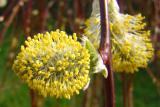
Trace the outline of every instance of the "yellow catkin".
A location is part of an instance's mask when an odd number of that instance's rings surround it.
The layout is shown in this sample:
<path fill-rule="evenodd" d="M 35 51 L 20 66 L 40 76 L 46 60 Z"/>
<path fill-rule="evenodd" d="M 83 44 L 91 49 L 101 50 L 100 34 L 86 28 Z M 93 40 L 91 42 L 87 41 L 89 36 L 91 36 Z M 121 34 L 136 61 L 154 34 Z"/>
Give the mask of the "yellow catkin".
<path fill-rule="evenodd" d="M 139 14 L 140 15 L 132 16 L 127 14 L 123 14 L 119 13 L 119 11 L 117 7 L 116 0 L 112 0 L 109 2 L 109 6 L 110 28 L 111 34 L 112 56 L 113 70 L 119 72 L 133 73 L 139 69 L 137 68 L 145 68 L 147 65 L 153 54 L 153 50 L 151 41 L 149 35 L 150 37 L 150 32 L 146 30 L 145 31 L 146 23 L 143 22 L 144 17 L 143 17 Z M 89 38 L 94 45 L 95 48 L 99 48 L 100 38 L 100 17 L 99 13 L 92 15 L 86 22 L 86 29 L 84 30 L 84 34 Z M 83 62 L 78 62 L 81 63 Z"/>
<path fill-rule="evenodd" d="M 29 38 L 25 41 L 25 45 L 21 47 L 21 51 L 18 55 L 13 65 L 13 69 L 18 76 L 27 83 L 31 88 L 35 90 L 39 93 L 44 96 L 54 96 L 58 98 L 66 98 L 68 99 L 75 94 L 79 94 L 79 90 L 83 88 L 87 83 L 89 80 L 89 58 L 90 56 L 87 50 L 83 47 L 81 45 L 77 40 L 76 34 L 74 33 L 72 39 L 72 36 L 68 36 L 65 32 L 57 30 L 58 31 L 53 31 L 49 33 L 48 32 L 44 34 L 38 34 L 33 37 L 35 38 L 27 37 Z M 80 61 L 82 63 L 77 63 Z"/>

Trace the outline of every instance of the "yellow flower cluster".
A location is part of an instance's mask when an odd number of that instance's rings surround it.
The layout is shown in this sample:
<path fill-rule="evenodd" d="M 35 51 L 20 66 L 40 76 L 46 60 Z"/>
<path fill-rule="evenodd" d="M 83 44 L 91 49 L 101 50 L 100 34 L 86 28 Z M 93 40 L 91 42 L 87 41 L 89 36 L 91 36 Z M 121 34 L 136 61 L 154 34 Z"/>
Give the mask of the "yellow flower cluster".
<path fill-rule="evenodd" d="M 153 55 L 153 51 L 152 44 L 150 40 L 150 33 L 149 31 L 145 31 L 144 28 L 147 25 L 141 21 L 145 18 L 140 15 L 133 16 L 127 15 L 126 15 L 121 16 L 125 18 L 124 19 L 121 23 L 115 21 L 115 22 L 110 24 L 110 28 L 112 36 L 111 43 L 112 41 L 112 56 L 113 70 L 119 72 L 128 72 L 133 73 L 136 71 L 138 71 L 138 68 L 146 68 L 148 64 L 147 64 L 152 57 Z"/>
<path fill-rule="evenodd" d="M 110 24 L 111 38 L 112 50 L 111 48 L 112 54 L 112 58 L 113 70 L 119 72 L 123 72 L 132 73 L 139 70 L 137 69 L 146 67 L 148 62 L 151 58 L 153 54 L 153 50 L 151 41 L 150 40 L 150 32 L 145 30 L 146 23 L 143 23 L 144 17 L 143 17 L 140 15 L 133 16 L 119 13 L 119 10 L 116 4 L 115 0 L 111 0 L 109 4 L 109 10 Z M 100 38 L 100 33 L 101 29 L 100 24 L 100 16 L 99 14 L 95 14 L 86 21 L 86 29 L 84 30 L 84 34 L 90 39 L 93 44 L 94 44 L 95 48 L 99 48 Z M 116 7 L 115 9 L 113 8 Z"/>
<path fill-rule="evenodd" d="M 58 98 L 65 98 L 70 99 L 70 98 L 74 93 L 78 94 L 80 89 L 81 89 L 86 85 L 90 78 L 89 79 L 90 60 L 90 56 L 87 49 L 84 48 L 77 40 L 76 34 L 73 34 L 73 36 L 68 36 L 65 32 L 57 30 L 58 31 L 53 31 L 49 33 L 48 32 L 44 34 L 38 34 L 33 37 L 35 38 L 32 38 L 28 37 L 28 38 L 25 42 L 25 46 L 21 46 L 21 51 L 14 62 L 13 66 L 13 70 L 17 73 L 19 77 L 25 81 L 31 88 L 35 90 L 40 94 L 44 96 L 55 96 Z"/>

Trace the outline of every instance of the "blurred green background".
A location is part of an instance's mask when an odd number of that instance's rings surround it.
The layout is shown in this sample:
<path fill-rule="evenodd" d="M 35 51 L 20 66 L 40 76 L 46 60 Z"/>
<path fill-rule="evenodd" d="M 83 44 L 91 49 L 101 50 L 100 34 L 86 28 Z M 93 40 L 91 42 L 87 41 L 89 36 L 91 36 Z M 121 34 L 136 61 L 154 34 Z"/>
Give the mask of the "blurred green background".
<path fill-rule="evenodd" d="M 58 28 L 62 30 L 65 30 L 69 33 L 75 32 L 79 33 L 83 33 L 83 24 L 85 20 L 89 17 L 92 9 L 92 0 L 0 0 L 0 107 L 31 107 L 31 91 L 26 84 L 21 81 L 12 70 L 12 64 L 14 59 L 16 55 L 19 51 L 20 46 L 24 41 L 27 36 L 37 34 L 35 33 L 54 30 Z M 160 0 L 118 0 L 121 10 L 121 12 L 128 13 L 133 15 L 138 13 L 142 13 L 146 17 L 146 21 L 148 24 L 148 29 L 150 29 L 152 33 L 151 37 L 155 51 L 155 55 L 147 69 L 140 69 L 139 72 L 135 73 L 132 78 L 133 84 L 133 101 L 134 107 L 159 107 L 160 105 L 160 53 L 159 49 L 160 45 L 160 33 L 156 29 L 160 28 Z M 90 87 L 85 92 L 81 91 L 79 95 L 74 96 L 71 100 L 59 99 L 52 98 L 50 97 L 44 98 L 38 95 L 34 95 L 36 103 L 38 107 L 103 107 L 105 102 L 103 94 L 104 90 L 103 83 L 104 85 L 103 77 L 100 75 L 96 75 L 98 76 L 93 77 Z M 116 106 L 119 107 L 123 107 L 123 89 L 122 74 L 116 72 L 114 76 L 115 80 Z"/>

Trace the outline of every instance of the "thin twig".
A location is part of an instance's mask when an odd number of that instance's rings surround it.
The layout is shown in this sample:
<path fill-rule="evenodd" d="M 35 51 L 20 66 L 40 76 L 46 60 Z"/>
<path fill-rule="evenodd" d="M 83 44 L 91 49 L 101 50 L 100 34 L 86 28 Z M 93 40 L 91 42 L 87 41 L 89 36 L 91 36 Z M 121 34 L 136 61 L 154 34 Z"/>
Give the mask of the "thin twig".
<path fill-rule="evenodd" d="M 134 103 L 133 94 L 133 74 L 128 74 L 130 75 L 128 79 L 127 89 L 128 97 L 128 107 L 134 107 Z"/>
<path fill-rule="evenodd" d="M 56 28 L 61 28 L 63 24 L 63 26 L 65 26 L 64 13 L 65 13 L 66 5 L 65 3 L 68 1 L 64 0 L 63 1 L 59 1 L 59 10 L 58 8 L 59 11 L 56 16 L 57 18 L 56 17 L 57 21 L 56 24 Z"/>
<path fill-rule="evenodd" d="M 125 73 L 122 73 L 121 78 L 122 76 L 122 83 L 123 97 L 123 107 L 128 107 L 127 98 L 128 100 L 127 91 L 126 93 L 127 85 L 126 77 Z"/>
<path fill-rule="evenodd" d="M 39 12 L 40 10 L 39 19 L 39 23 L 40 21 L 39 26 L 39 32 L 41 32 L 45 31 L 46 21 L 48 13 L 48 9 L 45 7 L 47 7 L 46 2 L 45 0 L 41 0 L 36 2 L 39 2 Z"/>
<path fill-rule="evenodd" d="M 80 0 L 76 0 L 74 1 L 74 5 L 75 13 L 77 18 L 84 19 L 84 12 L 82 4 L 82 1 Z"/>
<path fill-rule="evenodd" d="M 99 51 L 102 57 L 104 63 L 108 69 L 108 78 L 104 80 L 105 90 L 105 97 L 106 95 L 105 103 L 105 107 L 115 107 L 115 101 L 114 84 L 114 79 L 112 70 L 111 65 L 111 48 L 110 39 L 109 26 L 108 9 L 108 0 L 99 0 L 100 4 L 100 8 L 101 24 L 101 38 Z"/>
<path fill-rule="evenodd" d="M 96 75 L 93 82 L 92 89 L 92 94 L 91 99 L 92 97 L 91 106 L 89 107 L 100 107 L 100 103 L 99 98 L 102 98 L 100 97 L 99 96 L 99 92 L 101 92 L 102 88 L 102 84 L 101 84 L 103 81 L 104 80 L 100 78 L 102 77 L 98 75 Z M 99 87 L 97 88 L 94 87 Z"/>
<path fill-rule="evenodd" d="M 135 75 L 131 74 L 122 73 L 122 77 L 123 91 L 123 107 L 133 107 L 133 76 Z"/>
<path fill-rule="evenodd" d="M 30 90 L 31 102 L 31 107 L 37 107 L 37 98 L 34 91 L 31 89 Z"/>
<path fill-rule="evenodd" d="M 54 5 L 57 0 L 51 0 L 53 1 L 49 1 L 47 7 L 48 10 Z"/>
<path fill-rule="evenodd" d="M 79 26 L 80 26 L 80 25 L 84 20 L 84 15 L 85 17 L 84 12 L 84 11 L 82 3 L 82 0 L 74 0 L 74 4 L 75 16 L 75 22 L 74 27 L 75 31 L 74 32 L 78 33 L 82 33 L 82 31 Z"/>
<path fill-rule="evenodd" d="M 156 22 L 156 26 L 160 29 L 160 19 L 159 21 L 160 15 L 160 1 L 158 0 L 154 0 L 155 10 L 155 16 L 156 20 L 155 18 Z M 159 33 L 157 32 L 156 32 L 154 33 Z M 160 31 L 159 32 L 160 34 Z"/>
<path fill-rule="evenodd" d="M 91 107 L 91 100 L 92 94 L 91 96 L 92 91 L 92 87 L 89 87 L 85 92 L 83 99 L 83 102 L 82 107 Z"/>
<path fill-rule="evenodd" d="M 10 0 L 8 5 L 6 9 L 4 11 L 0 16 L 1 20 L 0 21 L 4 21 L 6 19 L 10 12 L 13 8 L 15 4 L 15 0 Z"/>
<path fill-rule="evenodd" d="M 154 74 L 150 68 L 146 68 L 148 69 L 146 70 L 148 74 L 152 80 L 154 84 L 156 84 L 157 87 L 160 87 L 160 81 Z"/>
<path fill-rule="evenodd" d="M 3 39 L 3 37 L 6 31 L 12 22 L 15 17 L 19 11 L 20 7 L 23 6 L 24 2 L 24 0 L 19 0 L 19 1 L 14 7 L 12 11 L 12 13 L 8 19 L 7 21 L 6 19 L 6 21 L 3 28 L 0 33 L 0 44 Z"/>
<path fill-rule="evenodd" d="M 160 42 L 159 40 L 160 40 L 159 36 L 160 34 L 160 19 L 159 21 L 160 17 L 160 13 L 159 15 L 160 11 L 160 7 L 159 4 L 160 6 L 160 1 L 158 0 L 154 0 L 155 14 L 155 30 L 153 38 L 154 43 L 153 41 L 153 45 L 155 49 L 155 53 L 158 53 L 156 52 L 160 49 L 159 48 L 158 42 Z M 154 55 L 154 62 L 157 66 L 158 59 L 157 61 L 158 57 L 157 54 L 155 54 Z"/>
<path fill-rule="evenodd" d="M 160 17 L 160 1 L 158 0 L 152 0 L 154 1 L 155 13 L 155 30 L 153 38 L 154 54 L 155 52 L 154 57 L 154 58 L 153 62 L 155 66 L 157 66 L 158 73 L 157 71 L 158 76 L 160 76 L 160 70 L 158 66 L 160 65 L 158 65 L 159 59 L 158 61 L 159 57 L 158 59 L 158 54 L 157 54 L 159 50 L 160 52 L 160 45 L 159 47 L 160 39 L 160 19 L 159 21 Z M 152 78 L 154 83 L 159 87 L 160 87 L 160 80 L 158 80 L 151 70 L 152 69 L 147 69 L 147 72 L 151 78 Z"/>
<path fill-rule="evenodd" d="M 26 8 L 23 9 L 23 22 L 24 32 L 26 37 L 30 35 L 31 31 L 31 21 L 32 7 L 33 1 L 32 0 L 28 0 L 28 3 L 26 4 Z M 25 7 L 25 6 L 24 5 L 24 7 Z"/>

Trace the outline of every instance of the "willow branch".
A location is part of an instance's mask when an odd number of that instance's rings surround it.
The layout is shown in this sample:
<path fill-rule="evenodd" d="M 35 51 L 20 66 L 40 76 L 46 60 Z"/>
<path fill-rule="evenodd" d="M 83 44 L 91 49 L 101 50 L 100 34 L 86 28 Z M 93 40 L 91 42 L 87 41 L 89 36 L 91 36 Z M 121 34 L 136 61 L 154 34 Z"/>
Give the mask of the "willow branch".
<path fill-rule="evenodd" d="M 10 2 L 7 7 L 2 14 L 3 15 L 0 15 L 1 20 L 0 21 L 4 21 L 7 17 L 14 6 L 15 4 L 15 0 L 11 0 L 8 2 Z"/>
<path fill-rule="evenodd" d="M 31 107 L 37 107 L 37 98 L 34 91 L 31 89 L 30 90 L 31 102 Z"/>
<path fill-rule="evenodd" d="M 85 17 L 82 3 L 82 0 L 74 0 L 74 4 L 75 16 L 75 21 L 74 28 L 74 32 L 82 33 L 82 31 L 79 26 L 80 26 L 80 25 L 84 19 L 84 15 Z"/>
<path fill-rule="evenodd" d="M 37 4 L 39 2 L 39 12 L 40 10 L 39 17 L 39 21 L 42 23 L 39 23 L 39 32 L 41 32 L 45 31 L 46 22 L 48 14 L 48 9 L 45 7 L 47 7 L 46 2 L 45 0 L 38 1 L 38 0 L 37 1 Z"/>
<path fill-rule="evenodd" d="M 23 11 L 23 22 L 24 32 L 26 37 L 30 35 L 31 31 L 31 21 L 32 7 L 33 1 L 32 0 L 28 0 L 28 4 L 27 2 L 26 7 Z"/>
<path fill-rule="evenodd" d="M 77 18 L 84 19 L 84 12 L 82 2 L 81 0 L 75 0 L 74 3 L 75 15 L 76 13 Z"/>
<path fill-rule="evenodd" d="M 122 73 L 121 77 L 122 75 L 122 83 L 123 97 L 123 107 L 127 107 L 128 106 L 128 102 L 127 101 L 128 97 L 127 94 L 129 93 L 126 92 L 127 88 L 127 81 L 125 73 Z"/>
<path fill-rule="evenodd" d="M 155 53 L 158 53 L 156 52 L 160 49 L 159 48 L 158 42 L 160 42 L 159 40 L 160 40 L 159 36 L 160 34 L 160 19 L 159 21 L 160 17 L 160 13 L 159 15 L 160 11 L 160 7 L 159 4 L 160 6 L 160 1 L 158 0 L 154 0 L 155 14 L 155 32 L 153 37 L 153 41 L 154 41 L 153 45 L 155 49 Z M 158 57 L 157 54 L 155 54 L 154 55 L 154 63 L 157 64 L 158 60 L 157 61 Z"/>
<path fill-rule="evenodd" d="M 123 107 L 134 107 L 133 100 L 133 76 L 135 75 L 131 74 L 122 73 L 122 84 L 123 88 L 122 86 L 123 90 Z"/>
<path fill-rule="evenodd" d="M 66 4 L 64 4 L 68 1 L 64 0 L 63 1 L 59 1 L 59 10 L 58 8 L 59 11 L 57 15 L 55 16 L 57 17 L 56 20 L 57 18 L 56 27 L 61 28 L 64 23 L 65 26 L 64 17 L 63 16 L 66 8 Z"/>
<path fill-rule="evenodd" d="M 160 13 L 159 15 L 160 11 L 160 1 L 158 0 L 154 0 L 155 12 L 155 16 L 156 26 L 160 29 L 160 22 L 159 17 L 160 19 Z M 159 33 L 157 32 L 155 32 L 155 33 Z M 159 32 L 160 33 L 160 31 Z"/>
<path fill-rule="evenodd" d="M 112 70 L 111 65 L 111 47 L 110 40 L 109 25 L 108 8 L 108 0 L 99 0 L 100 4 L 100 10 L 101 26 L 101 38 L 99 51 L 102 57 L 104 63 L 108 69 L 108 78 L 104 80 L 105 90 L 105 98 L 106 96 L 105 103 L 105 107 L 115 107 L 115 101 L 114 84 L 114 79 Z"/>
<path fill-rule="evenodd" d="M 152 79 L 153 83 L 155 83 L 157 87 L 160 87 L 160 81 L 154 74 L 151 70 L 150 68 L 146 68 L 148 69 L 146 70 L 151 79 Z"/>
<path fill-rule="evenodd" d="M 14 7 L 12 11 L 12 13 L 8 19 L 7 21 L 6 19 L 6 23 L 5 21 L 4 26 L 0 33 L 0 44 L 3 39 L 3 37 L 6 31 L 12 22 L 19 11 L 20 7 L 23 6 L 24 2 L 24 0 L 19 0 L 19 1 Z"/>
<path fill-rule="evenodd" d="M 128 107 L 134 107 L 134 105 L 133 100 L 134 102 L 133 97 L 133 74 L 130 74 L 128 81 L 127 87 L 128 99 Z"/>

